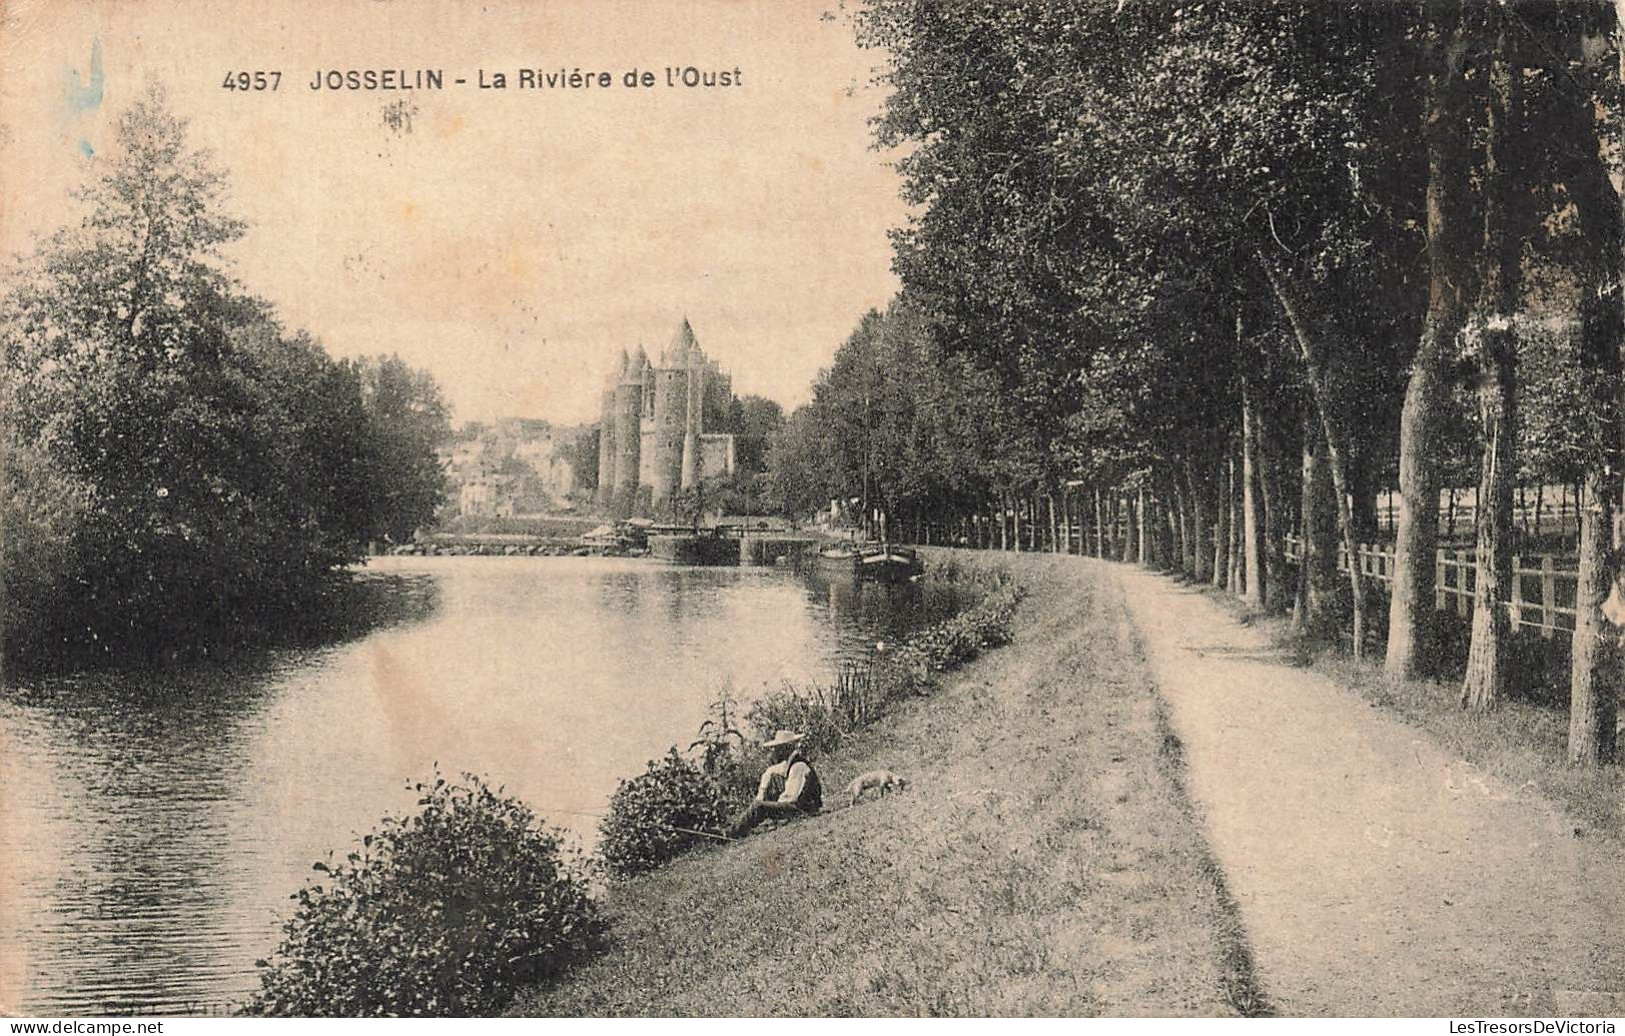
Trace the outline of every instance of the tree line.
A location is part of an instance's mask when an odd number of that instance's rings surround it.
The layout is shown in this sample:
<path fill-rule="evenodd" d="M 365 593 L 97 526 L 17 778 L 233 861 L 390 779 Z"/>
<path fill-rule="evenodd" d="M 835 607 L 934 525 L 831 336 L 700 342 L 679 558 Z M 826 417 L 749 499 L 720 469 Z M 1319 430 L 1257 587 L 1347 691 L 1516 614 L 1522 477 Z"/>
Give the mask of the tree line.
<path fill-rule="evenodd" d="M 1578 619 L 1572 655 L 1570 757 L 1589 764 L 1613 758 L 1620 668 L 1604 608 L 1618 568 L 1625 219 L 1620 190 L 1625 123 L 1620 15 L 1612 4 L 1577 0 L 1439 1 L 1325 6 L 1308 0 L 1020 0 L 994 5 L 869 0 L 854 15 L 859 42 L 878 49 L 886 95 L 875 142 L 896 152 L 912 217 L 892 235 L 903 294 L 887 313 L 867 315 L 775 446 L 776 477 L 792 503 L 855 494 L 983 542 L 1065 521 L 1133 532 L 1118 552 L 1157 551 L 1194 578 L 1234 585 L 1260 606 L 1343 628 L 1355 652 L 1381 651 L 1386 671 L 1400 677 L 1437 671 L 1440 647 L 1433 601 L 1441 487 L 1477 485 L 1475 610 L 1461 704 L 1487 710 L 1513 691 L 1509 661 L 1514 483 L 1581 483 Z M 1355 565 L 1340 575 L 1336 553 L 1377 537 L 1377 494 L 1398 489 L 1394 569 L 1386 602 Z M 1304 564 L 1286 564 L 1287 532 L 1303 535 Z"/>
<path fill-rule="evenodd" d="M 4 498 L 0 505 L 5 590 L 0 605 L 5 662 L 15 670 L 103 663 L 157 662 L 209 654 L 320 622 L 320 609 L 370 542 L 405 538 L 432 519 L 445 491 L 434 447 L 449 431 L 447 408 L 433 379 L 392 356 L 336 361 L 308 333 L 283 328 L 271 307 L 237 283 L 221 250 L 247 231 L 222 205 L 223 176 L 186 141 L 185 127 L 153 89 L 118 119 L 118 146 L 78 194 L 84 217 L 40 241 L 9 270 L 0 316 L 3 359 Z"/>

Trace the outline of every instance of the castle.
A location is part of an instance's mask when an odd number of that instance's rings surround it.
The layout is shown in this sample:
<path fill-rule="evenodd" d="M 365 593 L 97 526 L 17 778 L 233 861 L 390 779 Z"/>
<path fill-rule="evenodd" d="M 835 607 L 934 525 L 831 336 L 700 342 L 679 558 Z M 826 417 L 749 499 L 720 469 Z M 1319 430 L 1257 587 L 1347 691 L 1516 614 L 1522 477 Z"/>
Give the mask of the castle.
<path fill-rule="evenodd" d="M 731 377 L 703 353 L 685 317 L 669 345 L 651 362 L 640 344 L 629 357 L 623 349 L 617 368 L 610 373 L 602 397 L 599 449 L 598 507 L 608 509 L 623 504 L 638 506 L 647 487 L 649 506 L 657 508 L 671 500 L 678 491 L 691 489 L 705 479 L 731 475 L 735 468 L 734 435 L 705 432 L 721 424 L 732 396 Z"/>

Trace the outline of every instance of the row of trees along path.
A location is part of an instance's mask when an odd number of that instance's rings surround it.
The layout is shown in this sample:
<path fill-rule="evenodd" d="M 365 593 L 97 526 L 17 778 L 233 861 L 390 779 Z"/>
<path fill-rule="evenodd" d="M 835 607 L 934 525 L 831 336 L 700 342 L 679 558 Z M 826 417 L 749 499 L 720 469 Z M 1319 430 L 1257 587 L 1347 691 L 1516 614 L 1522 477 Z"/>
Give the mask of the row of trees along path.
<path fill-rule="evenodd" d="M 1436 666 L 1435 588 L 1441 485 L 1462 478 L 1478 484 L 1472 641 L 1460 697 L 1465 708 L 1487 710 L 1513 691 L 1508 660 L 1514 550 L 1513 482 L 1583 484 L 1568 754 L 1579 764 L 1613 759 L 1620 669 L 1604 607 L 1618 565 L 1625 201 L 1620 193 L 1625 116 L 1620 12 L 1608 4 L 1562 0 L 1325 6 L 1305 0 L 1224 0 L 1184 5 L 1065 0 L 943 7 L 920 19 L 914 0 L 875 0 L 854 17 L 860 42 L 876 47 L 889 96 L 877 124 L 877 145 L 896 148 L 913 217 L 893 235 L 903 293 L 886 312 L 868 315 L 774 445 L 772 470 L 787 505 L 862 493 L 904 533 L 1014 545 L 1036 533 L 1062 543 L 1062 526 L 1126 529 L 1113 547 L 1097 535 L 1092 548 L 1142 556 L 1160 537 L 1174 564 L 1196 578 L 1230 583 L 1261 607 L 1323 622 L 1340 615 L 1357 654 L 1381 650 L 1387 672 L 1404 678 Z M 1339 573 L 1334 556 L 1377 538 L 1375 497 L 1390 484 L 1400 494 L 1386 604 L 1356 564 Z M 1301 530 L 1306 562 L 1288 567 L 1289 530 Z"/>

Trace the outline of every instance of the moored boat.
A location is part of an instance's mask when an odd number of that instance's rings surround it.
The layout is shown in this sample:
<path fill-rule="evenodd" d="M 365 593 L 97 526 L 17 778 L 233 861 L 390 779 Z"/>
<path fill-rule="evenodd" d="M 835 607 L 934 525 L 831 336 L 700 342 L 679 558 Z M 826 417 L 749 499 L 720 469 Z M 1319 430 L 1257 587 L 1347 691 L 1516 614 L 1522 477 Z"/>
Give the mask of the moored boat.
<path fill-rule="evenodd" d="M 858 572 L 862 578 L 890 581 L 901 581 L 922 574 L 923 566 L 914 549 L 883 544 L 878 547 L 859 551 Z"/>
<path fill-rule="evenodd" d="M 888 581 L 901 581 L 920 574 L 923 568 L 914 549 L 885 544 L 855 545 L 839 544 L 819 550 L 814 557 L 821 571 L 853 575 L 861 578 Z"/>
<path fill-rule="evenodd" d="M 648 542 L 650 554 L 656 559 L 684 565 L 717 566 L 735 566 L 741 563 L 739 541 L 708 529 L 680 530 L 655 528 L 649 531 Z"/>

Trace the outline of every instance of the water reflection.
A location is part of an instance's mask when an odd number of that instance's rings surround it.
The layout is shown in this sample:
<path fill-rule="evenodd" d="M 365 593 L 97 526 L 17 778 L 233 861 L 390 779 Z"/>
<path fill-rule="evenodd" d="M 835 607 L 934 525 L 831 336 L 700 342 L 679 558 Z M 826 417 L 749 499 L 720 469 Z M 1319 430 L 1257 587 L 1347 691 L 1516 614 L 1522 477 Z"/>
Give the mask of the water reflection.
<path fill-rule="evenodd" d="M 409 810 L 413 797 L 404 786 L 433 769 L 486 773 L 586 840 L 616 781 L 692 732 L 725 682 L 743 699 L 784 680 L 808 680 L 952 607 L 952 599 L 933 587 L 845 584 L 777 569 L 699 569 L 611 559 L 403 558 L 376 561 L 358 582 L 346 613 L 347 643 L 279 652 L 236 664 L 150 676 L 99 674 L 8 687 L 0 701 L 0 855 L 10 866 L 0 890 L 0 919 L 9 937 L 0 961 L 0 1010 L 33 1014 L 220 1010 L 244 998 L 255 985 L 252 961 L 272 950 L 292 893 L 327 849 L 346 847 L 384 815 Z"/>

